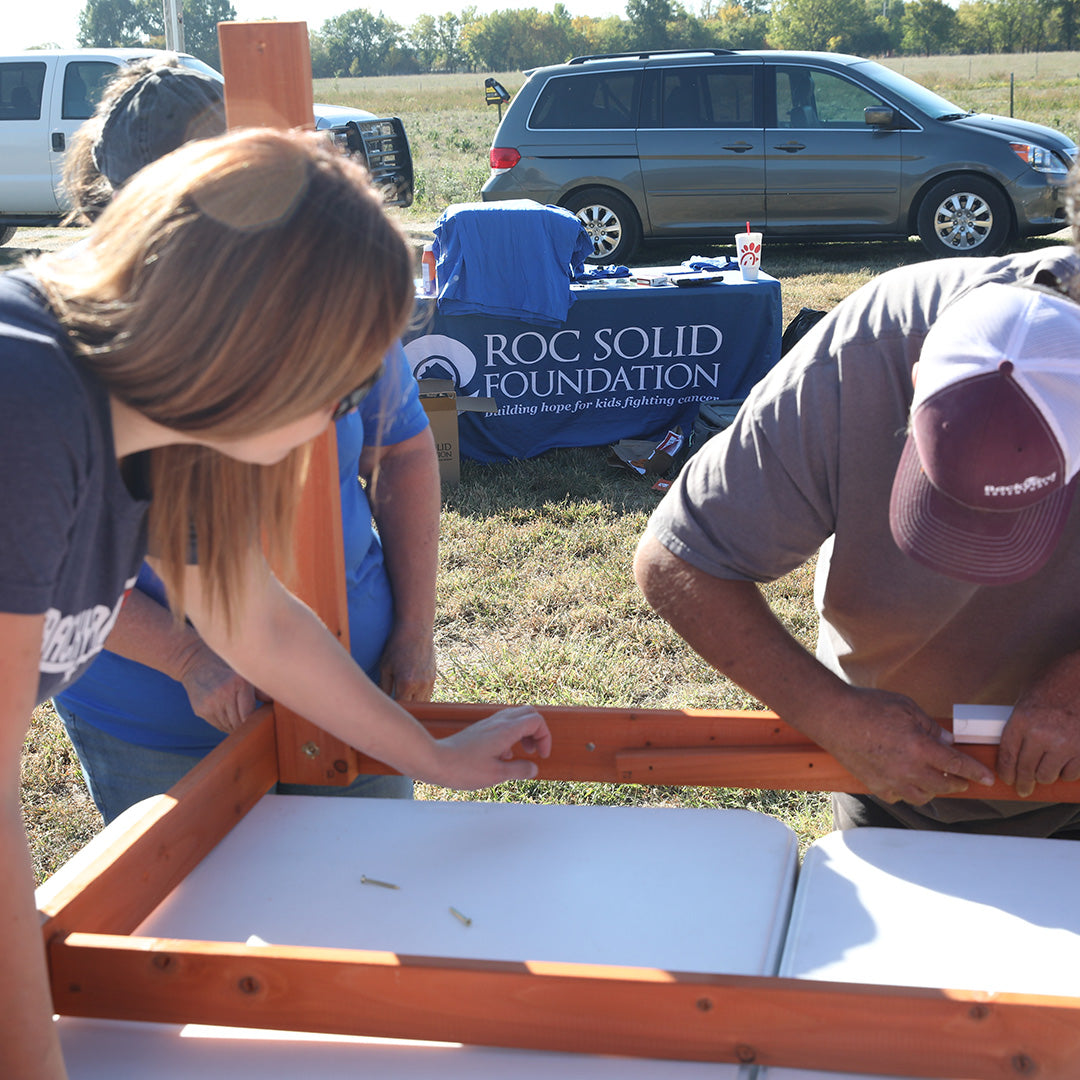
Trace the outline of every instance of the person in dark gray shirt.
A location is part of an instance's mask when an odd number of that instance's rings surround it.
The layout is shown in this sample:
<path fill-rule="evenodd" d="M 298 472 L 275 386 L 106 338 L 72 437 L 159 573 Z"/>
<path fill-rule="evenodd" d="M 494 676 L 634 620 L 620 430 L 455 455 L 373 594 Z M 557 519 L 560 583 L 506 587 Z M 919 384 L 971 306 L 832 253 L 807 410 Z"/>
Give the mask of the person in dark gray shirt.
<path fill-rule="evenodd" d="M 329 732 L 410 776 L 449 786 L 476 787 L 536 773 L 535 761 L 509 759 L 517 742 L 546 755 L 551 740 L 542 716 L 527 707 L 505 710 L 447 739 L 435 740 L 369 679 L 312 611 L 285 590 L 267 566 L 261 540 L 279 556 L 287 549 L 310 440 L 359 404 L 412 311 L 413 289 L 410 253 L 360 168 L 343 157 L 321 135 L 252 129 L 186 145 L 135 175 L 95 223 L 86 244 L 30 264 L 28 276 L 8 276 L 0 287 L 0 764 L 0 862 L 9 876 L 0 896 L 0 1077 L 62 1077 L 18 790 L 20 749 L 35 704 L 72 679 L 99 648 L 147 549 L 178 615 L 187 614 L 210 646 L 251 683 Z"/>
<path fill-rule="evenodd" d="M 997 774 L 1026 799 L 1043 783 L 1080 778 L 1080 511 L 1070 503 L 1079 462 L 1071 433 L 1080 431 L 1080 307 L 1073 301 L 1080 264 L 1067 246 L 1003 258 L 938 260 L 885 273 L 836 306 L 751 393 L 734 424 L 692 459 L 652 517 L 636 558 L 636 575 L 650 603 L 711 663 L 829 751 L 874 794 L 833 798 L 837 825 L 872 824 L 1080 838 L 1080 813 L 1074 805 L 940 798 L 993 782 L 993 772 L 943 739 L 935 717 L 950 717 L 953 704 L 1016 705 L 997 756 Z M 993 385 L 1010 395 L 1032 372 L 1056 389 L 1039 403 L 1034 422 L 1052 428 L 1054 466 L 1003 468 L 1001 491 L 1046 479 L 1046 489 L 1017 495 L 1024 512 L 960 490 L 1009 439 L 1013 428 L 981 405 L 980 386 Z M 816 554 L 817 659 L 806 652 L 770 613 L 755 584 L 774 580 Z M 928 416 L 941 428 L 961 429 L 974 416 L 985 422 L 966 444 L 936 450 L 912 436 Z M 922 483 L 913 512 L 900 495 L 901 459 Z M 1054 530 L 1040 549 L 1036 533 L 1014 525 L 1045 509 Z M 947 530 L 923 528 L 940 503 L 958 519 Z"/>

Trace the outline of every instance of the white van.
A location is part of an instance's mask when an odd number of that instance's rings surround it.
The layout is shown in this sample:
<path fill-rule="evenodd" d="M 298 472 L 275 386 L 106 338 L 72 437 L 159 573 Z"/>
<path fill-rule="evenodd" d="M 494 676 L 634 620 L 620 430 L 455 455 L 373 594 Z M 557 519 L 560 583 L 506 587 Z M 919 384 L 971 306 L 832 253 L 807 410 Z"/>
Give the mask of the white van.
<path fill-rule="evenodd" d="M 106 82 L 120 65 L 142 57 L 169 55 L 159 50 L 128 48 L 124 49 L 36 50 L 0 56 L 0 245 L 11 239 L 17 227 L 58 225 L 66 213 L 61 186 L 64 155 L 70 139 L 82 122 L 91 116 Z M 316 128 L 331 131 L 344 150 L 362 155 L 376 185 L 382 188 L 389 204 L 408 206 L 412 202 L 413 178 L 411 154 L 403 127 L 399 118 L 379 118 L 361 110 L 315 105 Z M 223 76 L 191 55 L 180 54 L 181 63 L 221 81 Z"/>

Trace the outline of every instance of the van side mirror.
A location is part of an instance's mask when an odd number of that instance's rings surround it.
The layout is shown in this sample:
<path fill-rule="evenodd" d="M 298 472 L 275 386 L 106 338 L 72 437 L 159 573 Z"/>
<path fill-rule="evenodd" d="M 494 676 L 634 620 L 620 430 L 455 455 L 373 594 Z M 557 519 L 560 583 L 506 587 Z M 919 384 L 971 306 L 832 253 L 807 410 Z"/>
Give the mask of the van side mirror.
<path fill-rule="evenodd" d="M 875 106 L 864 108 L 864 120 L 866 124 L 874 127 L 891 128 L 896 125 L 897 113 L 893 108 L 885 106 Z"/>

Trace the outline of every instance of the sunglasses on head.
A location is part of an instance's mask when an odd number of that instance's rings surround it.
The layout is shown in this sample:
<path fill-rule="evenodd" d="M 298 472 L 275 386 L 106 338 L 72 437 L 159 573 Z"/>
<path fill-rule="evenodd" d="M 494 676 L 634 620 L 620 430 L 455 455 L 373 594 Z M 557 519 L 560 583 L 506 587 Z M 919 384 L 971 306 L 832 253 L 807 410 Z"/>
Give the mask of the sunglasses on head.
<path fill-rule="evenodd" d="M 352 391 L 340 399 L 333 411 L 331 418 L 332 422 L 335 422 L 357 409 L 384 373 L 384 365 L 380 364 L 376 371 Z"/>

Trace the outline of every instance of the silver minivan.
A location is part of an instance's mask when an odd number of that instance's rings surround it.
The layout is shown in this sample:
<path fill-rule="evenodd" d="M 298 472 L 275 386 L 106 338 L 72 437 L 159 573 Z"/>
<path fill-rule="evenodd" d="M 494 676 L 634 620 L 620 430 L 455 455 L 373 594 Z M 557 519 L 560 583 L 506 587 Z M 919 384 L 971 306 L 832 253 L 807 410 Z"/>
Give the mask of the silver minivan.
<path fill-rule="evenodd" d="M 498 128 L 489 157 L 492 172 L 480 195 L 486 201 L 528 198 L 574 210 L 592 236 L 595 262 L 625 262 L 642 241 L 727 237 L 749 224 L 769 237 L 797 239 L 896 239 L 917 234 L 933 255 L 979 255 L 997 253 L 1015 239 L 1058 231 L 1066 224 L 1064 187 L 1078 148 L 1067 136 L 1047 127 L 1004 117 L 968 112 L 883 65 L 854 56 L 774 51 L 740 52 L 705 50 L 584 57 L 529 72 Z"/>

